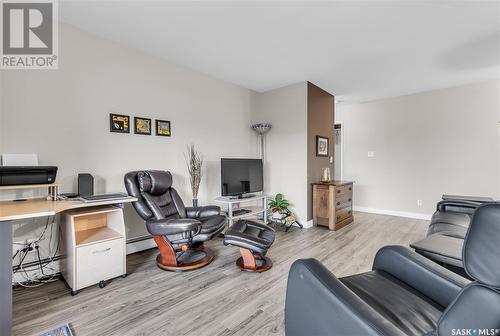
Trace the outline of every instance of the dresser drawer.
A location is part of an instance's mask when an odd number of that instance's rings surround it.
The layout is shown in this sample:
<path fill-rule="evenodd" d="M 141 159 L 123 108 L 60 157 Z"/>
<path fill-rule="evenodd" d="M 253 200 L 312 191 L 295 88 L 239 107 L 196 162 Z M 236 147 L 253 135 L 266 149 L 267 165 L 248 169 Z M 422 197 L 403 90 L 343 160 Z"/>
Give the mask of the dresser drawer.
<path fill-rule="evenodd" d="M 336 211 L 336 219 L 335 217 L 336 223 L 337 223 L 349 218 L 352 217 L 352 207 L 347 207 L 349 208 L 346 208 Z"/>
<path fill-rule="evenodd" d="M 335 187 L 335 193 L 336 197 L 348 196 L 351 195 L 352 197 L 352 184 L 346 184 L 348 185 L 344 185 Z"/>
<path fill-rule="evenodd" d="M 126 273 L 124 262 L 125 254 L 124 237 L 98 243 L 77 247 L 76 250 L 76 282 L 77 290 L 98 283 L 102 280 L 106 280 L 120 276 Z"/>
<path fill-rule="evenodd" d="M 343 208 L 352 207 L 352 195 L 340 195 L 335 198 L 335 206 L 336 210 L 343 209 Z"/>

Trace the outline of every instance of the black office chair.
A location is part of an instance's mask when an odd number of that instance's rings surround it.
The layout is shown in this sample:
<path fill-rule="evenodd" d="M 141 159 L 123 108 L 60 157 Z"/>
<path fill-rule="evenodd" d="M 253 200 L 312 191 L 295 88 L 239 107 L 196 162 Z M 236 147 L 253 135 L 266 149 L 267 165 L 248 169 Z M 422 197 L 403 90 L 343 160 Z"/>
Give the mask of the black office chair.
<path fill-rule="evenodd" d="M 214 258 L 214 252 L 203 246 L 203 243 L 221 233 L 225 225 L 226 217 L 220 213 L 220 208 L 216 206 L 194 207 L 185 208 L 180 196 L 172 186 L 172 176 L 170 172 L 164 171 L 154 171 L 135 171 L 127 173 L 124 178 L 125 185 L 129 195 L 139 199 L 133 204 L 139 216 L 145 220 L 148 231 L 152 234 L 160 252 L 157 258 L 157 266 L 164 270 L 175 271 L 183 271 L 197 269 L 209 264 Z"/>
<path fill-rule="evenodd" d="M 372 271 L 338 279 L 316 260 L 308 259 L 295 261 L 289 273 L 285 314 L 286 336 L 320 335 L 439 335 L 500 335 L 500 204 L 481 205 L 475 212 L 464 241 L 463 254 L 465 270 L 474 281 L 469 281 L 402 246 L 388 246 L 381 249 L 376 255 Z"/>

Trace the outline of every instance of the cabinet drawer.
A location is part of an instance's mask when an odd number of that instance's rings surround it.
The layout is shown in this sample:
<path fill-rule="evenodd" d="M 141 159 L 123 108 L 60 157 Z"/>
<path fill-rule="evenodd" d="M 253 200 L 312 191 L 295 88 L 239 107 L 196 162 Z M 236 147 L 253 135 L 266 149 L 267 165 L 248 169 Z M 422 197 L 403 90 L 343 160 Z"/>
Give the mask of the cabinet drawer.
<path fill-rule="evenodd" d="M 342 221 L 352 216 L 352 207 L 350 207 L 336 211 L 336 215 L 335 222 L 337 223 Z"/>
<path fill-rule="evenodd" d="M 107 280 L 122 275 L 126 273 L 124 264 L 125 250 L 123 237 L 111 240 L 97 243 L 76 248 L 76 282 L 77 290 L 97 283 L 102 280 Z"/>
<path fill-rule="evenodd" d="M 335 188 L 335 194 L 338 196 L 345 196 L 352 195 L 352 184 L 346 184 L 348 185 L 344 185 L 336 187 Z"/>
<path fill-rule="evenodd" d="M 335 206 L 336 210 L 343 209 L 343 208 L 352 207 L 352 195 L 340 195 L 335 198 Z"/>

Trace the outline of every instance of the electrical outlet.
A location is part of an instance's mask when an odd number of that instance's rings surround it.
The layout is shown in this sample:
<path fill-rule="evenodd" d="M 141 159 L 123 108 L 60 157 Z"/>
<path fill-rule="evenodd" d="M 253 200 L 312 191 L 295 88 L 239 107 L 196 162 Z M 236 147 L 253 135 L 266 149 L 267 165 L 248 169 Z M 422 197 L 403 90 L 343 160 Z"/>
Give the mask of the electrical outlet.
<path fill-rule="evenodd" d="M 421 200 L 417 200 L 417 205 L 418 207 L 422 207 L 423 203 L 423 201 Z"/>
<path fill-rule="evenodd" d="M 375 157 L 375 152 L 373 151 L 368 151 L 367 155 L 370 159 L 371 158 Z"/>

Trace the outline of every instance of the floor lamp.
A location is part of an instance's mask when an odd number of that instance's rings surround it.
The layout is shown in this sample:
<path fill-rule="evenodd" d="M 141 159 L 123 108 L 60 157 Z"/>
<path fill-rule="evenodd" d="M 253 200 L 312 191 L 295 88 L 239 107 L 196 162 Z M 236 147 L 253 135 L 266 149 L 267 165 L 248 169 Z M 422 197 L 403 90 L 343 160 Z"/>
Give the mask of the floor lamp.
<path fill-rule="evenodd" d="M 258 134 L 259 134 L 260 138 L 261 152 L 260 150 L 263 166 L 265 162 L 265 135 L 270 129 L 271 131 L 272 125 L 269 123 L 256 123 L 258 124 L 254 124 L 251 126 L 254 131 Z M 263 192 L 265 193 L 265 183 L 263 182 Z M 263 175 L 263 181 L 266 180 L 265 179 Z"/>
<path fill-rule="evenodd" d="M 271 131 L 272 125 L 269 123 L 258 123 L 252 125 L 252 129 L 257 133 L 258 133 L 260 137 L 261 153 L 261 158 L 264 164 L 265 156 L 265 140 L 264 136 L 270 129 Z"/>

